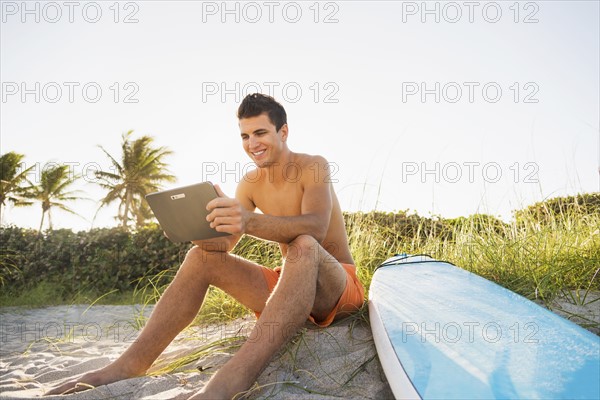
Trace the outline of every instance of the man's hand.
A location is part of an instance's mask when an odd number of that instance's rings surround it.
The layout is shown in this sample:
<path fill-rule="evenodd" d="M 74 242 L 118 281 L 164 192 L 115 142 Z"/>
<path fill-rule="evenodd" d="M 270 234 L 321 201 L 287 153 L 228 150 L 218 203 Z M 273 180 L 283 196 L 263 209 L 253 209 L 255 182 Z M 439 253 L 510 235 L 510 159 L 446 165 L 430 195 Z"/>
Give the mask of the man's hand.
<path fill-rule="evenodd" d="M 210 201 L 207 205 L 207 209 L 209 213 L 206 219 L 210 222 L 210 226 L 219 232 L 224 232 L 236 235 L 240 235 L 245 233 L 247 219 L 249 215 L 249 212 L 243 208 L 238 199 L 227 197 L 222 191 L 218 185 L 214 185 L 215 188 L 219 197 Z"/>

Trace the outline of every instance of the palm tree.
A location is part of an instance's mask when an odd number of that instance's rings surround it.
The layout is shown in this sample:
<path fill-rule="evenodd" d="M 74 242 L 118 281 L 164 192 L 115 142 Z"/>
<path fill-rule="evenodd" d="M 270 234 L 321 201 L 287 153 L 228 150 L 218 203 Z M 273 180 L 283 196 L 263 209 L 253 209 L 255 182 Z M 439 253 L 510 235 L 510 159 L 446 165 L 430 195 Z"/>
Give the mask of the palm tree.
<path fill-rule="evenodd" d="M 153 137 L 145 136 L 135 140 L 130 138 L 133 131 L 129 131 L 122 136 L 122 153 L 119 161 L 105 150 L 102 146 L 99 146 L 110 159 L 114 172 L 97 171 L 95 176 L 100 180 L 99 184 L 109 193 L 102 199 L 98 211 L 103 207 L 115 201 L 119 201 L 118 218 L 123 228 L 128 229 L 129 220 L 135 220 L 137 228 L 142 226 L 151 215 L 145 202 L 144 195 L 160 190 L 162 182 L 174 182 L 176 178 L 167 171 L 167 165 L 163 160 L 165 156 L 173 153 L 165 147 L 152 147 Z"/>
<path fill-rule="evenodd" d="M 25 199 L 25 195 L 31 187 L 31 183 L 27 180 L 27 174 L 35 167 L 32 166 L 19 172 L 19 168 L 21 165 L 24 155 L 13 152 L 9 152 L 0 156 L 0 222 L 2 214 L 2 209 L 6 204 L 7 200 L 15 206 L 25 206 L 33 204 Z M 28 183 L 29 186 L 22 187 L 23 183 Z"/>
<path fill-rule="evenodd" d="M 75 182 L 76 177 L 70 175 L 68 165 L 58 165 L 46 169 L 42 171 L 40 184 L 33 186 L 27 196 L 29 199 L 40 201 L 42 208 L 42 215 L 38 233 L 40 233 L 43 227 L 45 216 L 48 213 L 48 223 L 49 229 L 52 229 L 51 209 L 54 207 L 75 215 L 79 215 L 64 204 L 62 202 L 84 199 L 75 195 L 80 191 L 65 191 L 71 184 Z"/>

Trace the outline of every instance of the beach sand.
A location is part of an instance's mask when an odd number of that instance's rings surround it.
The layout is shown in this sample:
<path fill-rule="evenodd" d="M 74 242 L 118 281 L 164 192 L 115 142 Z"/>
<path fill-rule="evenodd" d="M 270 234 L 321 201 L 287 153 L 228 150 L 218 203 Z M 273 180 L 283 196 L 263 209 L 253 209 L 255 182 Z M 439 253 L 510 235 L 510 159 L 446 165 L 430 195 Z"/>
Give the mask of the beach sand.
<path fill-rule="evenodd" d="M 39 397 L 62 381 L 104 366 L 119 356 L 135 338 L 143 321 L 139 315 L 148 315 L 152 308 L 143 310 L 135 306 L 60 306 L 37 309 L 0 308 L 0 398 L 30 398 Z M 362 318 L 352 318 L 325 329 L 314 329 L 309 325 L 275 356 L 249 393 L 247 398 L 374 399 L 393 398 L 377 357 L 369 326 Z M 118 382 L 68 396 L 69 399 L 185 399 L 201 388 L 214 372 L 230 358 L 245 340 L 257 340 L 249 336 L 256 319 L 249 316 L 225 324 L 191 327 L 181 333 L 164 352 L 146 376 Z M 196 353 L 195 360 L 168 373 L 159 370 L 173 361 Z M 65 397 L 49 395 L 48 399 Z"/>
<path fill-rule="evenodd" d="M 0 309 L 0 398 L 32 398 L 39 397 L 62 381 L 104 366 L 119 356 L 135 338 L 152 308 L 142 309 L 138 306 L 85 306 L 77 305 L 33 309 L 6 307 Z M 315 329 L 310 324 L 276 355 L 248 394 L 249 399 L 275 398 L 280 399 L 387 399 L 393 396 L 378 360 L 366 313 L 338 322 L 326 329 Z M 146 376 L 118 382 L 68 396 L 69 399 L 185 399 L 198 390 L 235 352 L 244 341 L 258 339 L 249 336 L 256 319 L 249 316 L 226 323 L 204 326 L 193 326 L 182 332 L 164 352 Z M 587 306 L 575 306 L 564 298 L 555 300 L 553 307 L 556 312 L 581 324 L 597 334 L 600 320 L 600 301 L 590 302 L 600 296 L 595 292 L 586 299 Z M 189 363 L 172 367 L 169 373 L 163 368 L 185 357 L 193 358 Z M 65 398 L 58 395 L 46 398 Z M 582 316 L 573 319 L 573 313 Z"/>

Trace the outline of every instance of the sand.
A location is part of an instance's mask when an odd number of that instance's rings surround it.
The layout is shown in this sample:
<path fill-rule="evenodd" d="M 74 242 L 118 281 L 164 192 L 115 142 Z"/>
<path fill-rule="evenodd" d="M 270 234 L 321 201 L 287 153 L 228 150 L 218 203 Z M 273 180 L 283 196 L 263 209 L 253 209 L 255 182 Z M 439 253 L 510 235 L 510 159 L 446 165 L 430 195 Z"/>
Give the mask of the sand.
<path fill-rule="evenodd" d="M 149 316 L 152 308 L 142 309 L 138 306 L 85 306 L 77 305 L 35 309 L 15 308 L 0 308 L 0 398 L 37 398 L 64 380 L 104 366 L 119 356 L 136 337 L 144 319 L 139 316 Z M 357 317 L 341 321 L 326 329 L 314 329 L 310 324 L 288 345 L 277 354 L 248 395 L 250 399 L 276 398 L 281 399 L 387 399 L 393 396 L 378 360 L 370 329 L 365 320 Z M 189 328 L 181 333 L 165 351 L 146 376 L 118 382 L 68 396 L 69 399 L 185 399 L 203 386 L 213 373 L 231 357 L 244 340 L 253 340 L 249 336 L 256 319 L 249 316 L 223 324 Z M 580 324 L 599 335 L 600 307 L 600 293 L 591 293 L 585 301 L 585 306 L 575 305 L 565 297 L 557 298 L 552 306 L 555 312 Z M 168 373 L 159 370 L 170 362 L 197 353 L 195 360 Z M 51 395 L 48 399 L 61 397 Z"/>
<path fill-rule="evenodd" d="M 139 306 L 60 306 L 37 309 L 0 308 L 0 398 L 34 398 L 42 395 L 60 382 L 106 365 L 117 357 L 136 338 L 140 313 L 148 315 L 152 309 L 141 310 Z M 309 324 L 294 340 L 275 356 L 248 395 L 252 399 L 264 398 L 347 399 L 384 399 L 393 397 L 377 357 L 369 326 L 362 320 L 355 318 L 350 321 L 342 321 L 326 329 L 312 329 Z M 246 317 L 224 324 L 190 328 L 182 332 L 165 351 L 150 371 L 150 375 L 171 361 L 201 350 L 198 359 L 171 372 L 125 380 L 68 396 L 69 399 L 185 399 L 199 389 L 221 365 L 229 359 L 243 341 L 247 339 L 256 320 L 252 317 Z M 62 396 L 49 396 L 48 400 Z"/>
<path fill-rule="evenodd" d="M 583 290 L 575 291 L 573 290 L 568 293 L 564 293 L 556 297 L 551 303 L 550 307 L 553 312 L 581 326 L 600 336 L 600 292 L 587 292 Z"/>

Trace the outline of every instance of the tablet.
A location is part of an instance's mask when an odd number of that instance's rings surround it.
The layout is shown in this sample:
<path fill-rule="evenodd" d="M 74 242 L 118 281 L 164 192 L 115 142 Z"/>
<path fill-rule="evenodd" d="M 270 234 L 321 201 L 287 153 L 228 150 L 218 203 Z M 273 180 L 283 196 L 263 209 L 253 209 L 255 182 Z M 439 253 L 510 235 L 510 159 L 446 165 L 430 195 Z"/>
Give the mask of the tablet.
<path fill-rule="evenodd" d="M 206 209 L 207 202 L 219 196 L 211 182 L 205 182 L 196 184 L 167 190 L 149 194 L 144 196 L 163 230 L 169 239 L 174 242 L 186 242 L 230 235 L 229 233 L 219 232 L 212 228 L 206 218 L 209 213 Z"/>

